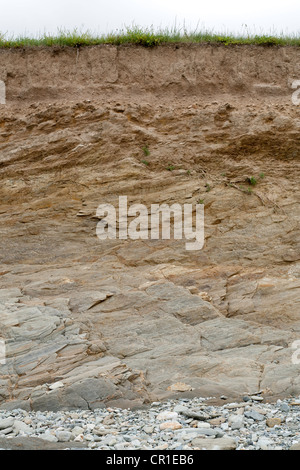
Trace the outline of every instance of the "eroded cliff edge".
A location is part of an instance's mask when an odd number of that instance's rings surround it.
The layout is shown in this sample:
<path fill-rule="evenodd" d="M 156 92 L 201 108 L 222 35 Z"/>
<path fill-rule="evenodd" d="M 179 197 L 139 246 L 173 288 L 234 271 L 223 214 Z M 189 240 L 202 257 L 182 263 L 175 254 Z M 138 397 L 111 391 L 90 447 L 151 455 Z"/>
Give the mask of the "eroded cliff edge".
<path fill-rule="evenodd" d="M 300 250 L 299 211 L 300 106 L 292 102 L 293 83 L 300 78 L 300 50 L 290 47 L 169 45 L 155 48 L 101 46 L 78 49 L 67 48 L 12 50 L 0 50 L 0 79 L 6 83 L 7 103 L 0 106 L 0 191 L 1 203 L 0 326 L 6 349 L 6 363 L 1 365 L 0 393 L 2 406 L 38 409 L 93 408 L 107 404 L 129 406 L 180 393 L 214 396 L 224 394 L 234 396 L 263 390 L 268 396 L 300 394 L 299 367 L 295 344 L 300 337 Z M 201 201 L 205 203 L 205 246 L 200 252 L 187 252 L 184 240 L 113 240 L 100 242 L 96 235 L 96 208 L 103 202 L 117 206 L 119 195 L 127 195 L 129 204 L 194 203 Z"/>

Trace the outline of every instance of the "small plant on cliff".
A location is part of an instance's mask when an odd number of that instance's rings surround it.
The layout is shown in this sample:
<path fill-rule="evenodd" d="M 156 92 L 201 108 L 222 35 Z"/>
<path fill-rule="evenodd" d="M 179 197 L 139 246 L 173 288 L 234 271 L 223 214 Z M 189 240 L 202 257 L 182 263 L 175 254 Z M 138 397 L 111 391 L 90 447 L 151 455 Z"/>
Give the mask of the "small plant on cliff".
<path fill-rule="evenodd" d="M 255 186 L 257 183 L 257 179 L 254 177 L 252 176 L 248 178 L 248 181 L 250 185 Z"/>
<path fill-rule="evenodd" d="M 150 151 L 147 145 L 142 148 L 142 149 L 145 156 L 149 156 L 150 155 Z"/>
<path fill-rule="evenodd" d="M 171 164 L 170 164 L 165 168 L 169 171 L 173 171 L 175 168 L 175 166 Z"/>

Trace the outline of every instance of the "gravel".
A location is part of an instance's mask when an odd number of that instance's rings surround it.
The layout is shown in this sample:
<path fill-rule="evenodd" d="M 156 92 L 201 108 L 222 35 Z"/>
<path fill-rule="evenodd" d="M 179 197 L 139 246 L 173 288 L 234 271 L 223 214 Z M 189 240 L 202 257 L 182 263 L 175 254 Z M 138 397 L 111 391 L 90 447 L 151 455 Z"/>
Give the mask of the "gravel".
<path fill-rule="evenodd" d="M 251 397 L 246 402 L 243 398 L 242 403 L 226 403 L 221 406 L 212 406 L 207 399 L 202 398 L 170 400 L 151 404 L 145 409 L 135 410 L 115 408 L 103 408 L 92 411 L 81 410 L 52 412 L 30 412 L 20 409 L 8 411 L 0 410 L 0 438 L 2 443 L 4 437 L 8 441 L 15 438 L 36 438 L 43 439 L 45 443 L 65 443 L 66 448 L 76 448 L 76 443 L 82 443 L 86 449 L 97 450 L 178 450 L 225 449 L 248 450 L 285 450 L 299 446 L 300 440 L 300 400 L 293 399 L 279 400 L 275 403 L 264 403 L 263 398 L 259 400 L 255 397 Z"/>

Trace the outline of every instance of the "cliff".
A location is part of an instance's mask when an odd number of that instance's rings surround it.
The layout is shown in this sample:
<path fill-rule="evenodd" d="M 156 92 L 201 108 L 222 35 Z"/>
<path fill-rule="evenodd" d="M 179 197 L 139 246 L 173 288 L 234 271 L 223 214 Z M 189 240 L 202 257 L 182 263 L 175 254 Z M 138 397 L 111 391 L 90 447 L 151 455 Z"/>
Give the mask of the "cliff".
<path fill-rule="evenodd" d="M 0 229 L 1 233 L 0 274 L 0 335 L 5 345 L 5 364 L 0 365 L 0 396 L 2 407 L 22 407 L 30 409 L 95 408 L 104 404 L 130 406 L 174 395 L 238 396 L 263 390 L 270 397 L 300 394 L 300 384 L 296 342 L 300 337 L 299 301 L 300 297 L 300 250 L 299 209 L 300 109 L 293 86 L 300 77 L 300 50 L 292 47 L 182 45 L 178 44 L 148 49 L 130 46 L 103 46 L 80 48 L 35 48 L 0 51 L 0 78 L 6 86 L 6 104 L 0 105 Z M 119 196 L 126 195 L 130 204 L 205 204 L 205 242 L 202 251 L 186 251 L 185 240 L 124 239 L 100 240 L 96 234 L 98 205 L 105 203 L 118 206 Z"/>

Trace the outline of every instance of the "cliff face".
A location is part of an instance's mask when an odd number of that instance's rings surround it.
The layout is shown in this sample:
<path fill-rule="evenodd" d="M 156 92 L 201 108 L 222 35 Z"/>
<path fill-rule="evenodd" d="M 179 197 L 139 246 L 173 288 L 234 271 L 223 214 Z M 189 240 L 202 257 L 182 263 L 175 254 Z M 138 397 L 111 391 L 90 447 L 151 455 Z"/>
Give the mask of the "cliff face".
<path fill-rule="evenodd" d="M 300 337 L 300 249 L 299 212 L 300 104 L 292 99 L 294 82 L 300 79 L 300 51 L 296 48 L 180 46 L 149 48 L 104 46 L 79 49 L 35 49 L 0 52 L 0 78 L 6 85 L 6 105 L 0 105 L 0 220 L 1 242 L 0 277 L 0 335 L 5 343 L 6 361 L 0 367 L 0 399 L 3 406 L 24 407 L 36 409 L 95 408 L 104 402 L 127 406 L 180 393 L 235 396 L 262 390 L 270 396 L 300 394 L 300 384 L 296 342 Z M 99 240 L 96 235 L 98 205 L 108 203 L 118 207 L 119 196 L 126 196 L 131 205 L 205 203 L 205 244 L 201 251 L 186 251 L 185 240 Z"/>

